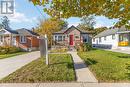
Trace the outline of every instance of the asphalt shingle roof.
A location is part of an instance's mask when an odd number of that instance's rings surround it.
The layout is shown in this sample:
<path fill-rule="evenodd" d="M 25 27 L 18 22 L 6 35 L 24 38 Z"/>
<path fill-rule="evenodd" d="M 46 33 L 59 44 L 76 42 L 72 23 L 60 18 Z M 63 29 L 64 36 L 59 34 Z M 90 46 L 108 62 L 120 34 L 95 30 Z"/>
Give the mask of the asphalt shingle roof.
<path fill-rule="evenodd" d="M 62 34 L 69 31 L 70 32 L 75 29 L 79 30 L 81 33 L 90 33 L 92 32 L 88 32 L 80 29 L 74 26 L 72 26 L 67 29 L 63 29 L 60 31 L 52 33 L 55 34 Z"/>
<path fill-rule="evenodd" d="M 120 28 L 116 28 L 108 29 L 102 32 L 95 36 L 95 38 L 100 37 L 106 36 L 118 33 L 118 32 L 127 31 L 127 29 L 123 26 Z"/>
<path fill-rule="evenodd" d="M 31 36 L 29 35 L 33 35 L 40 36 L 38 34 L 30 30 L 23 28 L 21 29 L 16 30 L 17 32 L 17 34 L 22 35 Z"/>

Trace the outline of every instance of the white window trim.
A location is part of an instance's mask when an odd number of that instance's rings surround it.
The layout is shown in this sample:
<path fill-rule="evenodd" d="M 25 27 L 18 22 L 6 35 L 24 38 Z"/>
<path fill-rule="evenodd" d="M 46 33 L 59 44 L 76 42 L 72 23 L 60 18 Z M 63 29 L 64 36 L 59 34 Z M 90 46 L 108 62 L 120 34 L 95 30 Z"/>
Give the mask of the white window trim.
<path fill-rule="evenodd" d="M 27 41 L 27 40 L 26 36 L 20 36 L 20 43 L 26 43 Z"/>
<path fill-rule="evenodd" d="M 116 36 L 115 38 L 115 34 L 112 34 L 112 40 L 115 40 Z M 113 38 L 113 36 L 114 36 L 114 37 Z"/>
<path fill-rule="evenodd" d="M 104 36 L 104 41 L 108 40 L 107 39 L 107 36 Z"/>
<path fill-rule="evenodd" d="M 4 40 L 4 36 L 0 36 L 0 41 L 2 44 Z"/>

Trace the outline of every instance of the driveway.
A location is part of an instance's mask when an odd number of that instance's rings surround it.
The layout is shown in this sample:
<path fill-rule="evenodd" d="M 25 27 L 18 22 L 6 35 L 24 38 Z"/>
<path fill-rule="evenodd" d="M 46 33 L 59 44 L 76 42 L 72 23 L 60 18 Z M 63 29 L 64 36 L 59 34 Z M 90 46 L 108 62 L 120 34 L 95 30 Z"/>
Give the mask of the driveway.
<path fill-rule="evenodd" d="M 130 50 L 126 50 L 116 49 L 104 49 L 104 50 L 116 52 L 128 54 L 130 54 Z"/>
<path fill-rule="evenodd" d="M 36 52 L 33 52 L 21 55 L 9 58 L 3 59 L 0 60 L 0 79 L 1 79 L 7 76 L 15 71 L 25 65 L 36 59 L 40 57 L 40 52 L 38 51 L 34 51 Z"/>

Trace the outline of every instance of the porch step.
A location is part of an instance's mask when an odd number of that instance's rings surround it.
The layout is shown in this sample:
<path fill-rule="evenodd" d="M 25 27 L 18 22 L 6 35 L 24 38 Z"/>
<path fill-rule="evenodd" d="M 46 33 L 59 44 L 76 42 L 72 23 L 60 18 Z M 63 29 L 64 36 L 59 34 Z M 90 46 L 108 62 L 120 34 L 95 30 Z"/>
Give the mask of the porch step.
<path fill-rule="evenodd" d="M 75 47 L 69 47 L 69 51 L 73 51 L 76 52 L 77 50 L 76 51 Z"/>

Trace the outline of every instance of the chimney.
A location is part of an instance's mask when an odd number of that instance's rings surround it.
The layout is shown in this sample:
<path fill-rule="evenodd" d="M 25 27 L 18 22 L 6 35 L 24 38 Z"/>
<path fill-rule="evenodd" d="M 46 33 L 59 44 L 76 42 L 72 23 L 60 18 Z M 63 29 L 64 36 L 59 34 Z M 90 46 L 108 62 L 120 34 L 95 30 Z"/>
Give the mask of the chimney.
<path fill-rule="evenodd" d="M 34 33 L 35 30 L 33 26 L 32 30 Z"/>

